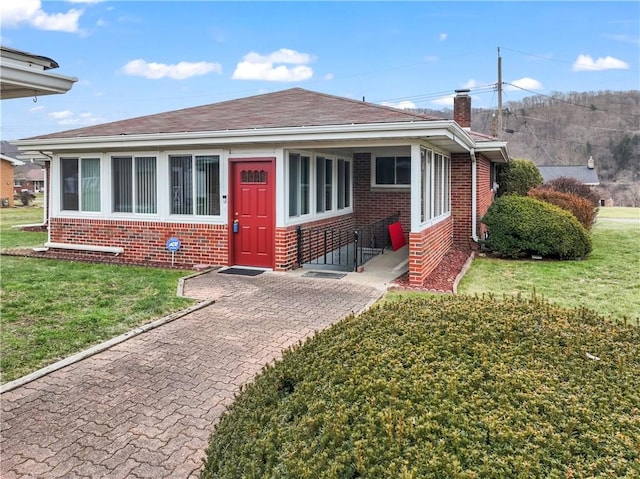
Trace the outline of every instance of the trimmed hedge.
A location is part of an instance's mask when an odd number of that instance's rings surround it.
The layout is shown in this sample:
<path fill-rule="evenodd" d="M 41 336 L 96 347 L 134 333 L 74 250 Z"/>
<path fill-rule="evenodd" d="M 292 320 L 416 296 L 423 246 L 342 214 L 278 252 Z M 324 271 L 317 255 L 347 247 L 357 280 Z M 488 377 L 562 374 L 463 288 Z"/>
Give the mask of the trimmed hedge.
<path fill-rule="evenodd" d="M 586 309 L 561 309 L 535 297 L 529 300 L 439 296 L 418 296 L 379 305 L 358 317 L 350 317 L 285 353 L 282 360 L 267 368 L 239 396 L 219 422 L 211 438 L 201 479 L 306 478 L 500 478 L 637 477 L 640 473 L 640 328 L 629 325 L 615 324 Z"/>
<path fill-rule="evenodd" d="M 564 193 L 560 191 L 546 187 L 544 186 L 530 189 L 527 196 L 558 206 L 563 209 L 572 213 L 585 229 L 590 230 L 594 224 L 598 211 L 591 201 L 581 196 L 570 193 Z"/>
<path fill-rule="evenodd" d="M 488 227 L 489 235 L 485 243 L 489 249 L 506 257 L 515 258 L 537 255 L 560 259 L 572 259 L 584 257 L 592 250 L 591 240 L 588 233 L 571 213 L 551 204 L 528 197 L 508 195 L 496 199 L 481 220 Z"/>
<path fill-rule="evenodd" d="M 506 163 L 499 164 L 497 172 L 498 194 L 500 196 L 513 194 L 525 197 L 529 189 L 539 186 L 543 183 L 543 179 L 537 167 L 530 160 L 522 159 L 513 159 Z"/>

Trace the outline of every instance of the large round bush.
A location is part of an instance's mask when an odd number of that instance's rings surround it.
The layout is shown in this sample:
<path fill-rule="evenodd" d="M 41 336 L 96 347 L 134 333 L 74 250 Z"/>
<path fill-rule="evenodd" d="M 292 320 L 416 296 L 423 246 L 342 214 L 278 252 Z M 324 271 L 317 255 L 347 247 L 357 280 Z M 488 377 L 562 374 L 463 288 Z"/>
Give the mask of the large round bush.
<path fill-rule="evenodd" d="M 614 324 L 587 310 L 565 310 L 538 300 L 422 296 L 377 306 L 360 316 L 348 318 L 286 353 L 281 361 L 268 368 L 237 398 L 212 435 L 202 479 L 275 479 L 502 478 L 637 477 L 640 472 L 640 328 Z"/>
<path fill-rule="evenodd" d="M 486 242 L 489 249 L 504 256 L 514 258 L 536 255 L 553 258 L 564 259 L 580 258 L 586 256 L 592 249 L 591 241 L 588 233 L 572 214 L 557 206 L 528 197 L 510 195 L 496 198 L 481 221 L 488 227 L 489 236 Z"/>

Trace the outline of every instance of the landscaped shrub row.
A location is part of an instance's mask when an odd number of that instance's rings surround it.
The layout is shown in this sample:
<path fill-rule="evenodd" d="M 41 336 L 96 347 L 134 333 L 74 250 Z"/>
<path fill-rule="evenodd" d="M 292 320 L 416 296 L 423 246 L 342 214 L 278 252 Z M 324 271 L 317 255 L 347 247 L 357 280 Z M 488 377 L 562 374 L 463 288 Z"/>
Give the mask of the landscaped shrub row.
<path fill-rule="evenodd" d="M 613 323 L 587 310 L 565 310 L 540 300 L 421 296 L 377 306 L 358 317 L 349 318 L 285 353 L 283 360 L 267 368 L 238 398 L 217 426 L 210 442 L 202 478 L 424 478 L 639 477 L 640 469 L 640 328 Z"/>
<path fill-rule="evenodd" d="M 536 255 L 561 259 L 572 259 L 586 256 L 592 249 L 591 241 L 587 231 L 577 220 L 573 214 L 557 206 L 532 198 L 513 195 L 508 195 L 496 199 L 489 208 L 482 221 L 488 227 L 489 235 L 485 243 L 489 249 L 506 257 L 515 258 Z"/>
<path fill-rule="evenodd" d="M 585 198 L 571 193 L 566 193 L 542 186 L 529 190 L 528 196 L 557 206 L 572 213 L 585 229 L 590 230 L 592 227 L 597 215 L 597 211 L 592 202 Z"/>

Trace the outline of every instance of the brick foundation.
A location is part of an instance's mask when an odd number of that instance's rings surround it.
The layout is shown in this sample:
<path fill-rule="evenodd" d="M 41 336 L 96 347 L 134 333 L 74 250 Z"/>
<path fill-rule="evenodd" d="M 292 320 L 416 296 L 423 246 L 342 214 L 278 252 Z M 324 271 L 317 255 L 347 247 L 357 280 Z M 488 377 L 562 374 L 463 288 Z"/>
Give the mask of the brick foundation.
<path fill-rule="evenodd" d="M 453 221 L 451 215 L 448 218 L 418 233 L 410 233 L 409 238 L 409 284 L 412 286 L 418 286 L 422 285 L 427 277 L 438 265 L 446 254 L 453 247 Z"/>
<path fill-rule="evenodd" d="M 122 247 L 125 251 L 121 256 L 122 262 L 142 264 L 147 263 L 171 265 L 173 255 L 166 248 L 166 240 L 174 235 L 181 240 L 181 249 L 175 253 L 174 265 L 189 268 L 197 264 L 228 265 L 228 233 L 226 225 L 194 224 L 141 221 L 128 221 L 52 218 L 50 224 L 51 242 L 90 245 Z"/>

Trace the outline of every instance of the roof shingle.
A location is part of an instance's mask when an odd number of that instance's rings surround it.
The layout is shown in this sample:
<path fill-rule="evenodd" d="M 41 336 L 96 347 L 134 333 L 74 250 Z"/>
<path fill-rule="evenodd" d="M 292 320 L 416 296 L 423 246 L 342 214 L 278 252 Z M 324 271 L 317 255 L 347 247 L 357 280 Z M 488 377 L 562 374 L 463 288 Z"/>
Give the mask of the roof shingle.
<path fill-rule="evenodd" d="M 441 118 L 406 111 L 389 107 L 311 91 L 300 88 L 293 88 L 282 91 L 156 114 L 38 136 L 30 139 L 47 139 L 123 135 L 216 131 L 311 126 L 423 121 L 428 120 L 441 120 Z"/>

